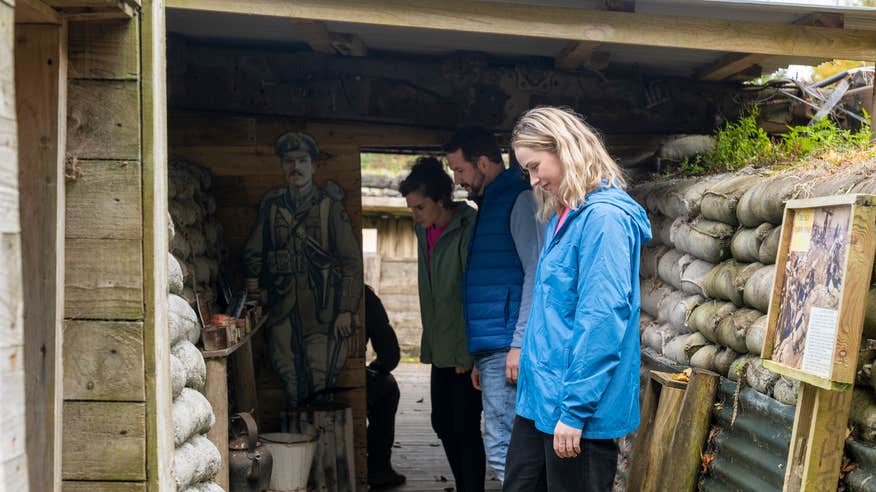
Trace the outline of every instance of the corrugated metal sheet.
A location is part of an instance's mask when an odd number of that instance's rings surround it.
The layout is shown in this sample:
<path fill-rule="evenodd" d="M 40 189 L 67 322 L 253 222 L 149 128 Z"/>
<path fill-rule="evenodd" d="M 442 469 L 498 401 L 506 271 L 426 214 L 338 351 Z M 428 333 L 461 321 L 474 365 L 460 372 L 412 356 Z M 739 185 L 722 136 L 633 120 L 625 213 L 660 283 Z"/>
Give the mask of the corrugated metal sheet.
<path fill-rule="evenodd" d="M 781 491 L 794 416 L 794 407 L 779 402 L 750 388 L 743 388 L 740 392 L 736 419 L 731 425 L 736 387 L 735 382 L 722 378 L 715 408 L 713 412 L 713 426 L 721 429 L 713 439 L 710 451 L 714 457 L 705 476 L 701 479 L 701 491 L 747 491 L 758 492 Z"/>

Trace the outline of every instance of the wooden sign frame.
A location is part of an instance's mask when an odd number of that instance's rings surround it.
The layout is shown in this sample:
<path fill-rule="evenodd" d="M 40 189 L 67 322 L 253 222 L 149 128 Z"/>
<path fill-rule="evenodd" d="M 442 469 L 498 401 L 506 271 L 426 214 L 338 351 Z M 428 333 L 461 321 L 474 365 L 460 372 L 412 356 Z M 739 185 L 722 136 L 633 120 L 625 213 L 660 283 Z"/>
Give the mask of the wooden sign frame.
<path fill-rule="evenodd" d="M 842 195 L 789 201 L 785 209 L 776 263 L 777 267 L 768 313 L 768 327 L 761 356 L 765 368 L 826 390 L 845 390 L 853 385 L 876 243 L 876 197 L 869 195 Z"/>

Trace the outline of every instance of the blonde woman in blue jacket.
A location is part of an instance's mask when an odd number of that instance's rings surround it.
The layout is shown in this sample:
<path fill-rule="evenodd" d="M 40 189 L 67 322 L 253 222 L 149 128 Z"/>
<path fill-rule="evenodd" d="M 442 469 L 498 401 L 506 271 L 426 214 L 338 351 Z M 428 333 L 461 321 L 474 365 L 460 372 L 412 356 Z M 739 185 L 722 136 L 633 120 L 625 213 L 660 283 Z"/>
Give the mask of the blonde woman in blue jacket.
<path fill-rule="evenodd" d="M 532 108 L 520 118 L 513 131 L 512 146 L 519 163 L 529 174 L 541 217 L 548 221 L 545 243 L 539 259 L 530 315 L 521 351 L 516 407 L 517 413 L 507 457 L 505 491 L 611 491 L 619 451 L 614 440 L 636 429 L 639 423 L 639 280 L 639 250 L 651 237 L 650 225 L 643 209 L 623 191 L 625 183 L 619 166 L 611 159 L 597 135 L 572 110 L 550 107 Z"/>

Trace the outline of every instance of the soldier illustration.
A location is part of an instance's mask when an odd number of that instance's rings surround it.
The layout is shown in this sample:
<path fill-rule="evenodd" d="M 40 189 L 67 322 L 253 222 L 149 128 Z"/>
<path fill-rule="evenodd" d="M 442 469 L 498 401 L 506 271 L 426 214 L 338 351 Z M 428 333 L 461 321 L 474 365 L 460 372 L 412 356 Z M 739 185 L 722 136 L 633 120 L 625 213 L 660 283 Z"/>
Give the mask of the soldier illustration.
<path fill-rule="evenodd" d="M 257 284 L 268 290 L 270 302 L 268 345 L 273 367 L 282 380 L 289 408 L 295 408 L 321 394 L 323 390 L 333 387 L 347 354 L 347 342 L 354 329 L 354 318 L 362 292 L 362 270 L 361 251 L 343 204 L 344 192 L 335 182 L 327 181 L 321 188 L 312 181 L 319 149 L 314 139 L 307 134 L 290 132 L 281 136 L 274 146 L 288 186 L 269 191 L 262 202 L 256 223 L 244 251 L 245 272 L 250 286 Z"/>

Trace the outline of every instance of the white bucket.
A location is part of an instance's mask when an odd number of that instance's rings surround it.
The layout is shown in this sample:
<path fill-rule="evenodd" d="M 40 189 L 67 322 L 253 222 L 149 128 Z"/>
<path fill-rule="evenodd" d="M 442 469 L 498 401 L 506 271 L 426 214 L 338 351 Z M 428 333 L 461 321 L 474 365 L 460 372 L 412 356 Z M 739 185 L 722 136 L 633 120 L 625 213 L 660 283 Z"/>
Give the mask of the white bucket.
<path fill-rule="evenodd" d="M 315 436 L 306 434 L 290 433 L 265 433 L 259 435 L 259 439 L 271 452 L 273 459 L 273 467 L 269 490 L 277 492 L 306 492 L 308 479 L 317 444 Z"/>

